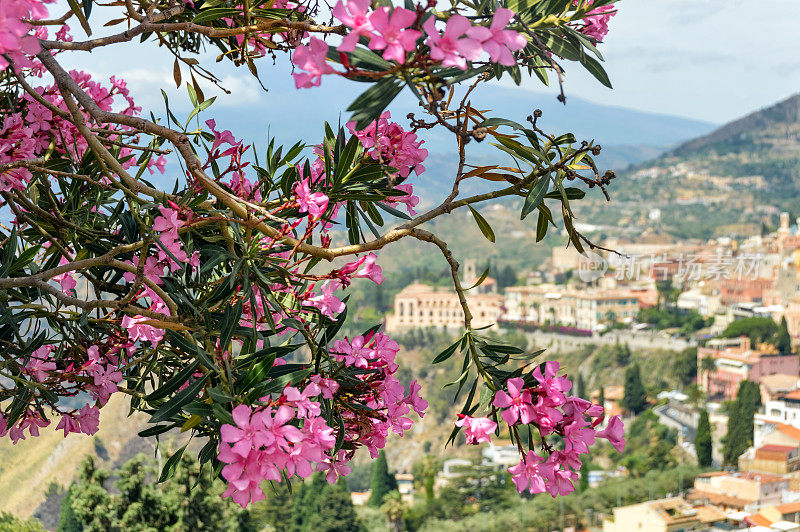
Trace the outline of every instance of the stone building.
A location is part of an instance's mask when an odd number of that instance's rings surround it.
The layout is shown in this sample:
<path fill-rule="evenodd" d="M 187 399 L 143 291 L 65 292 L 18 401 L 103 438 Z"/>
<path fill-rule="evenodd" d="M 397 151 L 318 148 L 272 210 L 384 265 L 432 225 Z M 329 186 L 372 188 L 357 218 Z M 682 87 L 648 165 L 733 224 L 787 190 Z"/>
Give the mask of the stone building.
<path fill-rule="evenodd" d="M 710 358 L 716 363 L 712 371 L 699 370 L 698 381 L 701 388 L 712 398 L 732 399 L 736 395 L 740 382 L 744 380 L 749 380 L 759 383 L 762 377 L 775 374 L 798 375 L 800 368 L 797 355 L 784 355 L 763 352 L 751 348 L 750 341 L 747 337 L 730 339 L 717 339 L 709 341 L 707 347 L 698 347 L 697 358 L 698 368 L 702 368 L 703 359 Z"/>
<path fill-rule="evenodd" d="M 437 288 L 419 283 L 412 283 L 394 297 L 394 313 L 386 316 L 386 331 L 392 332 L 414 328 L 439 327 L 458 329 L 464 327 L 464 314 L 457 295 L 453 290 Z M 477 328 L 495 325 L 500 316 L 504 297 L 493 293 L 475 294 L 468 292 L 466 297 L 470 310 L 473 315 L 472 325 Z"/>

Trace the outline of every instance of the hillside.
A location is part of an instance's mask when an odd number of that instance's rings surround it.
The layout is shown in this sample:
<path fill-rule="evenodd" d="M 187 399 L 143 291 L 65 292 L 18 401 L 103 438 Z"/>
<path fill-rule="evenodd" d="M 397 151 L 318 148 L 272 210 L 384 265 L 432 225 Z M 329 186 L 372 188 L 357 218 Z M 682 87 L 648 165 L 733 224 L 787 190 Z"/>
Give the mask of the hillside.
<path fill-rule="evenodd" d="M 140 444 L 145 443 L 148 452 L 152 452 L 153 441 L 144 441 L 135 434 L 146 425 L 141 417 L 128 418 L 129 400 L 121 394 L 115 394 L 102 411 L 99 433 L 92 437 L 76 434 L 64 438 L 63 433 L 55 430 L 56 421 L 44 429 L 40 429 L 40 437 L 29 437 L 13 446 L 9 437 L 0 438 L 0 512 L 7 511 L 22 517 L 31 516 L 45 499 L 45 494 L 52 482 L 64 488 L 68 487 L 77 472 L 83 458 L 88 455 L 98 455 L 109 464 L 124 462 L 138 452 L 144 451 Z"/>
<path fill-rule="evenodd" d="M 688 141 L 663 155 L 619 173 L 611 188 L 613 202 L 608 206 L 595 201 L 581 212 L 592 223 L 665 235 L 669 238 L 695 238 L 706 239 L 718 236 L 749 236 L 776 227 L 778 214 L 782 211 L 796 211 L 800 200 L 800 94 L 724 125 L 710 133 Z"/>

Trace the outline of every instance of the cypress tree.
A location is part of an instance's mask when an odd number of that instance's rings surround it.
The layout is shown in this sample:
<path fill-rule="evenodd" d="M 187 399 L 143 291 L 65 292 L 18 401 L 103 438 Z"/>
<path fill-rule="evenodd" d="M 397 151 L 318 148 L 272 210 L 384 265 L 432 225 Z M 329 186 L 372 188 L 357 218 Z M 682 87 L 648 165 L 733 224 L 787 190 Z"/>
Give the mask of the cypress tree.
<path fill-rule="evenodd" d="M 362 528 L 351 500 L 350 493 L 346 486 L 344 478 L 340 477 L 336 484 L 324 486 L 317 502 L 317 511 L 309 517 L 306 529 L 310 532 L 350 532 L 357 531 Z"/>
<path fill-rule="evenodd" d="M 782 317 L 778 332 L 777 331 L 775 346 L 779 353 L 786 355 L 792 353 L 791 344 L 791 338 L 789 334 L 787 322 L 785 316 Z"/>
<path fill-rule="evenodd" d="M 744 439 L 748 442 L 748 445 L 753 443 L 754 435 L 754 415 L 761 406 L 761 395 L 759 386 L 755 381 L 745 380 L 740 383 L 736 398 L 739 403 L 740 428 Z"/>
<path fill-rule="evenodd" d="M 707 410 L 703 409 L 700 413 L 697 431 L 694 442 L 699 467 L 710 467 L 712 464 L 712 439 L 710 422 Z"/>
<path fill-rule="evenodd" d="M 587 399 L 586 394 L 584 376 L 579 371 L 576 383 L 576 390 L 575 395 L 583 399 Z"/>
<path fill-rule="evenodd" d="M 586 491 L 589 487 L 589 462 L 588 457 L 582 462 L 579 473 L 580 475 L 578 485 L 578 491 L 582 492 Z"/>
<path fill-rule="evenodd" d="M 394 475 L 389 472 L 384 450 L 381 451 L 378 458 L 375 461 L 372 466 L 370 486 L 371 490 L 371 494 L 368 503 L 369 506 L 378 507 L 382 505 L 384 497 L 390 492 L 397 489 L 397 483 Z"/>
<path fill-rule="evenodd" d="M 76 516 L 72 506 L 73 494 L 73 483 L 69 487 L 65 496 L 62 500 L 61 506 L 61 510 L 59 519 L 58 532 L 80 532 L 83 528 Z"/>
<path fill-rule="evenodd" d="M 723 458 L 726 465 L 738 465 L 738 457 L 747 449 L 748 445 L 745 426 L 742 422 L 742 410 L 740 401 L 737 399 L 730 403 L 728 411 L 728 416 L 727 431 L 723 447 Z"/>
<path fill-rule="evenodd" d="M 598 404 L 603 407 L 605 407 L 605 398 L 604 387 L 600 385 L 599 391 Z"/>
<path fill-rule="evenodd" d="M 637 363 L 627 369 L 625 374 L 624 391 L 624 396 L 621 403 L 622 406 L 634 414 L 638 414 L 647 408 L 647 400 L 645 390 L 641 380 L 640 370 Z"/>

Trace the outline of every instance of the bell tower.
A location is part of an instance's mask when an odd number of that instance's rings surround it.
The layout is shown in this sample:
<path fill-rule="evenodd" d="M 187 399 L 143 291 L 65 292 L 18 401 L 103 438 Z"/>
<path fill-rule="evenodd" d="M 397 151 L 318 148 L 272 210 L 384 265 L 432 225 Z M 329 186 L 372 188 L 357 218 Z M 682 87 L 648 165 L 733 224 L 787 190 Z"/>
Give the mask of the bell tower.
<path fill-rule="evenodd" d="M 463 264 L 464 268 L 462 277 L 463 281 L 468 282 L 473 281 L 477 279 L 477 270 L 476 263 L 475 259 L 466 259 Z"/>

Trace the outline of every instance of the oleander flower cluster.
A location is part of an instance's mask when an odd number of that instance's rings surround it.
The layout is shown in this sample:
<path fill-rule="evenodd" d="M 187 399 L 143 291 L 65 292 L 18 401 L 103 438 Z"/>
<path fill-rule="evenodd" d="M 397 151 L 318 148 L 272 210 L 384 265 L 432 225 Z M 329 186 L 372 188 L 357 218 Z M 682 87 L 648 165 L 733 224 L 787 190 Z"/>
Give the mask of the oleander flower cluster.
<path fill-rule="evenodd" d="M 134 343 L 120 336 L 111 338 L 103 344 L 89 346 L 86 350 L 77 349 L 67 353 L 58 353 L 55 344 L 44 344 L 33 352 L 27 359 L 17 361 L 23 373 L 63 398 L 83 397 L 87 402 L 80 408 L 69 408 L 60 404 L 55 407 L 54 415 L 61 416 L 55 430 L 63 430 L 64 437 L 71 433 L 95 434 L 99 428 L 100 410 L 118 390 L 118 385 L 123 379 L 122 370 L 129 355 L 135 351 Z M 50 421 L 34 409 L 28 409 L 12 425 L 0 412 L 0 437 L 8 435 L 13 444 L 26 439 L 25 429 L 31 437 L 39 436 L 39 428 L 50 426 Z"/>
<path fill-rule="evenodd" d="M 413 412 L 422 418 L 429 404 L 419 394 L 421 386 L 416 380 L 410 383 L 408 393 L 395 375 L 398 369 L 395 359 L 399 349 L 398 344 L 383 333 L 371 333 L 366 335 L 336 341 L 331 352 L 333 359 L 341 365 L 338 370 L 348 376 L 337 381 L 320 373 L 312 374 L 301 389 L 287 385 L 278 397 L 261 397 L 257 406 L 239 405 L 232 410 L 234 424 L 223 424 L 218 459 L 226 464 L 221 473 L 229 484 L 225 494 L 244 507 L 265 497 L 259 485 L 265 480 L 281 482 L 283 478 L 307 478 L 314 471 L 324 471 L 328 482 L 335 483 L 338 477 L 350 473 L 349 462 L 359 447 L 365 447 L 374 458 L 385 445 L 390 432 L 401 436 L 414 425 Z M 330 427 L 323 414 L 322 402 L 343 404 L 342 424 Z M 342 442 L 334 453 L 337 440 Z"/>
<path fill-rule="evenodd" d="M 58 150 L 64 155 L 79 161 L 87 151 L 88 145 L 86 140 L 72 122 L 62 117 L 28 93 L 22 93 L 24 108 L 20 111 L 6 114 L 0 126 L 0 164 L 39 157 L 45 154 L 55 137 L 59 138 Z M 138 115 L 141 110 L 134 102 L 125 81 L 112 76 L 108 87 L 94 80 L 87 72 L 73 70 L 69 73 L 73 80 L 95 100 L 100 108 L 107 111 L 112 109 L 118 96 L 126 102 L 120 113 L 131 116 Z M 30 168 L 22 167 L 0 173 L 0 191 L 25 190 L 32 176 Z M 36 88 L 36 93 L 53 107 L 65 112 L 70 111 L 54 84 L 49 86 Z M 119 155 L 123 168 L 130 168 L 135 162 L 131 148 L 122 148 Z M 123 126 L 117 128 L 105 126 L 111 142 L 120 140 L 120 134 L 130 129 Z M 163 156 L 150 162 L 163 172 Z M 88 113 L 83 111 L 83 119 L 92 126 L 94 121 Z"/>
<path fill-rule="evenodd" d="M 527 44 L 527 39 L 515 30 L 505 29 L 515 14 L 511 9 L 498 8 L 488 26 L 474 25 L 466 17 L 457 14 L 449 17 L 442 32 L 437 27 L 435 17 L 425 13 L 425 23 L 420 22 L 425 12 L 398 7 L 389 8 L 385 6 L 372 10 L 369 0 L 341 0 L 334 6 L 333 15 L 351 30 L 336 48 L 340 53 L 354 52 L 360 39 L 367 39 L 369 49 L 381 52 L 383 59 L 402 65 L 409 61 L 409 54 L 417 50 L 419 40 L 426 35 L 424 43 L 429 49 L 428 56 L 433 63 L 446 67 L 467 68 L 467 61 L 479 61 L 486 55 L 491 63 L 509 66 L 516 64 L 514 53 L 523 49 Z M 307 88 L 320 85 L 322 76 L 337 73 L 326 60 L 329 47 L 325 42 L 315 37 L 310 37 L 309 44 L 297 46 L 292 58 L 293 64 L 302 71 L 293 74 L 297 88 Z"/>
<path fill-rule="evenodd" d="M 606 420 L 603 406 L 595 404 L 581 398 L 567 395 L 573 385 L 566 377 L 558 376 L 559 362 L 548 361 L 535 369 L 531 374 L 533 382 L 526 385 L 526 380 L 520 377 L 509 379 L 506 384 L 506 390 L 497 390 L 492 405 L 512 432 L 519 440 L 519 428 L 529 424 L 539 436 L 543 454 L 539 454 L 532 448 L 525 452 L 520 442 L 521 461 L 508 469 L 520 494 L 526 490 L 532 494 L 546 492 L 553 496 L 565 495 L 575 490 L 574 482 L 578 480 L 581 466 L 581 455 L 587 454 L 597 438 L 607 439 L 617 451 L 622 452 L 625 444 L 623 423 L 618 415 Z M 497 431 L 498 423 L 488 417 L 473 417 L 462 415 L 455 424 L 463 429 L 467 444 L 475 444 L 491 441 L 491 435 Z M 553 444 L 554 437 L 563 441 L 563 447 Z M 605 422 L 605 428 L 598 429 Z"/>

